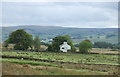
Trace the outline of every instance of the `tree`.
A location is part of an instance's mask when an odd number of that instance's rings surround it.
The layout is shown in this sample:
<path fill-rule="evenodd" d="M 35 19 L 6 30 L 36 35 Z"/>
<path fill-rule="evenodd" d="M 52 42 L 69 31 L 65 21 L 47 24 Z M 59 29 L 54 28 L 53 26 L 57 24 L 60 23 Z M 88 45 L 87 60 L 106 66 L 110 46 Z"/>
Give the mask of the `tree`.
<path fill-rule="evenodd" d="M 34 40 L 34 47 L 35 51 L 39 51 L 40 50 L 40 46 L 41 44 L 39 36 L 36 36 Z"/>
<path fill-rule="evenodd" d="M 51 51 L 52 51 L 52 45 L 48 45 L 48 49 L 46 50 Z"/>
<path fill-rule="evenodd" d="M 76 49 L 74 45 L 73 46 L 73 42 L 70 36 L 68 35 L 63 36 L 66 38 L 67 38 L 67 42 L 71 47 L 71 51 L 74 52 L 76 51 Z"/>
<path fill-rule="evenodd" d="M 32 47 L 33 42 L 32 35 L 28 34 L 24 29 L 19 29 L 11 33 L 10 34 L 8 39 L 10 44 L 11 43 L 14 44 L 14 49 L 17 50 L 26 50 L 30 47 L 31 49 Z"/>
<path fill-rule="evenodd" d="M 79 45 L 79 49 L 80 53 L 87 53 L 92 49 L 92 45 L 91 41 L 87 40 L 82 41 Z"/>
<path fill-rule="evenodd" d="M 50 47 L 52 47 L 52 51 L 58 52 L 60 49 L 60 45 L 64 43 L 62 42 L 67 42 L 71 47 L 71 51 L 75 51 L 75 48 L 69 35 L 64 35 L 66 36 L 58 36 L 54 38 L 53 39 L 52 45 L 50 45 L 52 46 L 48 47 L 51 51 L 51 48 Z"/>
<path fill-rule="evenodd" d="M 52 47 L 52 51 L 58 52 L 60 49 L 60 45 L 64 43 L 62 42 L 67 42 L 67 38 L 64 36 L 58 36 L 54 38 L 53 37 Z"/>
<path fill-rule="evenodd" d="M 111 43 L 103 42 L 95 42 L 94 45 L 95 48 L 109 48 L 107 47 L 111 48 L 112 46 L 112 44 Z"/>

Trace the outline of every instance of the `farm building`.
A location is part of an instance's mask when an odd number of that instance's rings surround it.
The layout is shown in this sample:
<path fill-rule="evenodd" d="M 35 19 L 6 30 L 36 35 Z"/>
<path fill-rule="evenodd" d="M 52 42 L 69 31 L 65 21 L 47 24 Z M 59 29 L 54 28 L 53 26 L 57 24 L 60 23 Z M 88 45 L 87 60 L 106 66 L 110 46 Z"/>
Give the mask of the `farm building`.
<path fill-rule="evenodd" d="M 66 51 L 71 50 L 71 46 L 66 43 L 68 42 L 63 42 L 62 46 L 61 44 L 60 47 L 60 51 L 64 52 L 68 52 Z"/>

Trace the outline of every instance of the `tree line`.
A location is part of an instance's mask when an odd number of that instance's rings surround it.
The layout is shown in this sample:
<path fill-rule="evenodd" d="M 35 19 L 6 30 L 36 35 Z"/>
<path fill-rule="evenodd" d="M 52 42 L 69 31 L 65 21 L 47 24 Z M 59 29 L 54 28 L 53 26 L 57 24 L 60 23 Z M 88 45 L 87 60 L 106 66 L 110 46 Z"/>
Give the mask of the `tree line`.
<path fill-rule="evenodd" d="M 95 48 L 107 48 L 116 49 L 120 49 L 120 43 L 116 44 L 113 44 L 105 42 L 95 42 L 93 46 Z"/>
<path fill-rule="evenodd" d="M 120 43 L 116 44 L 112 44 L 107 42 L 97 41 L 99 42 L 95 42 L 93 45 L 93 48 L 107 48 L 116 49 L 120 49 Z M 79 44 L 76 44 L 75 47 L 79 47 Z"/>
<path fill-rule="evenodd" d="M 4 41 L 3 45 L 5 46 L 3 47 L 8 47 L 8 44 L 14 44 L 14 50 L 26 50 L 30 49 L 36 51 L 40 51 L 41 46 L 41 42 L 39 36 L 37 36 L 33 37 L 32 35 L 28 33 L 23 29 L 19 29 L 15 31 L 13 31 L 13 32 L 9 34 L 9 38 L 8 39 Z M 67 42 L 71 47 L 70 53 L 71 52 L 75 52 L 76 50 L 75 46 L 72 41 L 71 37 L 69 35 L 66 35 L 62 36 L 58 36 L 54 38 L 53 39 L 52 44 L 47 44 L 48 47 L 47 51 L 53 52 L 57 52 L 61 50 L 60 49 L 59 47 L 62 43 L 63 45 L 63 42 Z M 111 46 L 111 44 L 107 44 L 102 42 L 103 43 L 99 42 L 98 42 L 93 45 L 91 41 L 86 39 L 79 43 L 78 48 L 79 46 L 79 52 L 82 53 L 87 53 L 93 48 L 91 47 L 96 47 L 101 48 L 107 46 Z"/>

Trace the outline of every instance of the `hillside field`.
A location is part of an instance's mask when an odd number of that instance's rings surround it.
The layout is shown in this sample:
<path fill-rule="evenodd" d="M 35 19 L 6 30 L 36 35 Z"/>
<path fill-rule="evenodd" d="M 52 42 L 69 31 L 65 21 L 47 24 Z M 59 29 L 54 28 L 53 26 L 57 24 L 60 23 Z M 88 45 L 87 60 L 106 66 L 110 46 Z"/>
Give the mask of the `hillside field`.
<path fill-rule="evenodd" d="M 118 28 L 71 28 L 67 27 L 51 26 L 45 26 L 29 25 L 23 25 L 19 26 L 5 27 L 2 27 L 2 41 L 1 40 L 0 38 L 0 42 L 3 42 L 4 40 L 8 38 L 10 33 L 18 29 L 23 29 L 27 31 L 29 33 L 34 36 L 40 36 L 40 39 L 46 41 L 44 42 L 48 43 L 48 40 L 53 38 L 57 36 L 68 35 L 70 35 L 72 39 L 74 44 L 77 44 L 81 42 L 82 40 L 87 39 L 88 39 L 93 42 L 93 43 L 98 41 L 107 42 L 114 44 L 118 43 L 118 30 L 119 32 Z"/>

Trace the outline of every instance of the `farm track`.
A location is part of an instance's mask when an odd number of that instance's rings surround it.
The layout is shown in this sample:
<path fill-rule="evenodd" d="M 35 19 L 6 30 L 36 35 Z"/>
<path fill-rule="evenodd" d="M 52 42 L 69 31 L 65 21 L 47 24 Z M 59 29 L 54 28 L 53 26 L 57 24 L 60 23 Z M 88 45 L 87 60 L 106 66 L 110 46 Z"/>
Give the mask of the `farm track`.
<path fill-rule="evenodd" d="M 10 56 L 0 55 L 0 57 L 5 58 L 18 59 L 29 60 L 36 61 L 49 62 L 54 63 L 67 64 L 79 64 L 88 65 L 101 66 L 114 66 L 119 67 L 120 65 L 116 65 L 102 64 L 92 64 L 88 63 L 90 64 L 86 63 L 76 63 L 70 62 L 56 61 L 43 59 L 38 59 L 32 58 L 24 57 Z"/>

